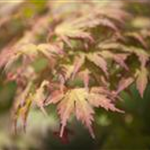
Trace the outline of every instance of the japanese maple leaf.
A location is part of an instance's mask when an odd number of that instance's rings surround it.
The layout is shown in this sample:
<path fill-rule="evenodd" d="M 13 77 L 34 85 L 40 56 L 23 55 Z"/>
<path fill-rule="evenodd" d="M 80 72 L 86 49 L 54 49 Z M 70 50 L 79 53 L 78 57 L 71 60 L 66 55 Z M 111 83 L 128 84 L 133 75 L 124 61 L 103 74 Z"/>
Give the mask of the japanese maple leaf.
<path fill-rule="evenodd" d="M 63 137 L 64 131 L 68 121 L 72 114 L 74 114 L 78 120 L 82 122 L 88 129 L 90 133 L 93 138 L 95 137 L 92 126 L 92 123 L 94 119 L 93 117 L 94 113 L 93 107 L 103 107 L 104 109 L 114 111 L 121 112 L 123 111 L 121 111 L 115 107 L 110 98 L 108 98 L 108 96 L 98 92 L 94 92 L 94 90 L 92 90 L 90 91 L 85 88 L 74 88 L 76 89 L 72 89 L 68 90 L 63 96 L 61 93 L 56 96 L 56 95 L 49 100 L 50 103 L 58 103 L 57 107 L 58 111 L 59 116 L 60 114 L 61 126 L 60 133 L 60 137 Z M 58 96 L 59 95 L 61 96 Z"/>
<path fill-rule="evenodd" d="M 143 98 L 145 89 L 146 89 L 148 81 L 148 72 L 146 68 L 143 67 L 142 66 L 140 71 L 139 69 L 137 73 L 136 86 L 139 92 L 141 97 Z"/>

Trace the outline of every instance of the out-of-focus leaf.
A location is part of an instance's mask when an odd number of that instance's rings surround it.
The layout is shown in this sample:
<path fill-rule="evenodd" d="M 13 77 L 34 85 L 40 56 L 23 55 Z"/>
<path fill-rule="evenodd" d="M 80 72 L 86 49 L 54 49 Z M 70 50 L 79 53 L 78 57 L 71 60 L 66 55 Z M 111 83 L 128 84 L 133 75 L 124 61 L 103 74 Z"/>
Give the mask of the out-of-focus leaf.
<path fill-rule="evenodd" d="M 107 63 L 105 59 L 98 54 L 94 53 L 95 54 L 89 54 L 91 53 L 87 54 L 87 56 L 88 60 L 95 64 L 97 66 L 101 69 L 102 69 L 102 70 L 106 75 L 107 76 L 108 76 L 108 72 Z"/>
<path fill-rule="evenodd" d="M 142 67 L 141 66 L 141 70 L 139 70 L 137 74 L 139 75 L 137 75 L 136 84 L 137 88 L 142 98 L 143 97 L 144 92 L 146 88 L 148 81 L 148 72 L 146 68 Z"/>

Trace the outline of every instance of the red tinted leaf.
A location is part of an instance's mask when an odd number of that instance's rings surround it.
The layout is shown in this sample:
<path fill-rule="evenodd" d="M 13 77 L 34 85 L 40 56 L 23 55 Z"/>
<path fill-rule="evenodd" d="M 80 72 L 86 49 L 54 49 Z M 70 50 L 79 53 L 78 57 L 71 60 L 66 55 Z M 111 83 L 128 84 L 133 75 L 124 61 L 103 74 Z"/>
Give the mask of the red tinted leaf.
<path fill-rule="evenodd" d="M 54 92 L 50 93 L 50 95 L 47 99 L 45 103 L 46 106 L 50 104 L 55 104 L 59 102 L 64 96 L 64 94 L 59 90 L 55 90 L 57 91 L 52 91 Z"/>
<path fill-rule="evenodd" d="M 139 34 L 135 32 L 132 32 L 128 33 L 125 35 L 131 37 L 135 39 L 142 44 L 144 48 L 147 48 L 147 45 L 145 41 L 142 36 L 142 35 Z"/>
<path fill-rule="evenodd" d="M 22 93 L 22 94 L 17 97 L 14 105 L 13 116 L 13 126 L 16 133 L 17 131 L 17 123 L 19 119 L 21 119 L 21 123 L 22 121 L 24 131 L 26 131 L 26 124 L 29 111 L 30 107 L 32 103 L 32 96 L 33 95 L 29 94 L 31 86 L 32 86 L 32 83 L 30 82 Z"/>
<path fill-rule="evenodd" d="M 116 108 L 112 102 L 113 101 L 109 99 L 104 95 L 96 93 L 90 93 L 89 100 L 90 104 L 95 107 L 101 107 L 107 110 L 109 110 L 119 112 L 124 112 Z"/>
<path fill-rule="evenodd" d="M 107 77 L 108 75 L 107 66 L 107 62 L 104 60 L 106 59 L 104 59 L 99 55 L 95 53 L 91 54 L 87 54 L 87 56 L 88 60 L 92 62 L 101 69 L 102 69 L 102 70 L 106 75 Z"/>
<path fill-rule="evenodd" d="M 87 97 L 88 99 L 87 95 L 88 94 L 84 92 L 86 91 L 77 91 L 76 95 L 78 100 L 75 103 L 75 111 L 77 119 L 81 121 L 88 129 L 92 137 L 95 138 L 95 136 L 93 132 L 92 126 L 92 122 L 94 119 L 93 117 L 94 111 L 91 106 L 86 100 Z"/>
<path fill-rule="evenodd" d="M 131 77 L 127 78 L 122 78 L 120 81 L 116 92 L 117 94 L 124 90 L 133 83 L 134 79 Z"/>
<path fill-rule="evenodd" d="M 105 96 L 107 93 L 106 91 L 104 96 L 104 94 L 100 94 L 99 92 L 103 92 L 105 91 L 104 89 L 100 90 L 100 89 L 96 92 L 95 90 L 91 90 L 90 94 L 85 88 L 77 88 L 75 89 L 68 90 L 64 96 L 59 103 L 57 107 L 59 115 L 60 115 L 61 123 L 60 137 L 62 137 L 68 120 L 73 112 L 75 112 L 75 114 L 76 118 L 82 122 L 88 129 L 90 133 L 93 138 L 95 137 L 93 131 L 92 127 L 93 117 L 94 111 L 92 107 L 102 107 L 108 110 L 120 112 L 123 112 L 115 107 L 111 100 Z M 108 95 L 110 96 L 109 93 Z"/>
<path fill-rule="evenodd" d="M 148 72 L 146 68 L 142 67 L 140 71 L 139 70 L 138 75 L 136 81 L 136 85 L 139 92 L 142 98 L 144 93 L 144 92 L 146 88 L 148 81 Z"/>
<path fill-rule="evenodd" d="M 45 86 L 46 88 L 49 84 L 49 82 L 45 80 L 41 83 L 41 84 L 39 88 L 38 88 L 33 96 L 33 101 L 41 110 L 46 117 L 47 115 L 47 114 L 44 108 L 44 102 L 46 98 L 46 96 L 44 92 L 45 92 Z"/>
<path fill-rule="evenodd" d="M 76 57 L 76 58 L 74 62 L 74 70 L 72 74 L 72 78 L 73 80 L 75 76 L 80 69 L 84 63 L 85 59 L 84 55 L 80 55 L 80 57 Z"/>
<path fill-rule="evenodd" d="M 125 63 L 126 57 L 127 59 L 128 54 L 122 54 L 114 53 L 107 51 L 102 51 L 100 54 L 105 58 L 111 58 L 112 59 L 116 62 L 121 66 L 127 70 L 128 70 L 128 68 L 126 64 Z"/>

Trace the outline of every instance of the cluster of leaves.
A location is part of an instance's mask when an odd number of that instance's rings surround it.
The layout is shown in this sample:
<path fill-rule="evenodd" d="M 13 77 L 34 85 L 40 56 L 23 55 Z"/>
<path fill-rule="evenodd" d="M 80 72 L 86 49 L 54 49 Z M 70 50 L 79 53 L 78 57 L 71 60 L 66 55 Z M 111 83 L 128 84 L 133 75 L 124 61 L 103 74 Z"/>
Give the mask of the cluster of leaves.
<path fill-rule="evenodd" d="M 124 8 L 131 3 L 121 1 L 114 4 L 109 1 L 104 1 L 103 3 L 95 1 L 88 1 L 72 2 L 66 1 L 63 3 L 49 1 L 45 5 L 47 8 L 43 15 L 34 15 L 39 17 L 32 18 L 37 23 L 30 23 L 30 30 L 26 29 L 23 35 L 17 40 L 12 41 L 4 47 L 0 55 L 0 66 L 4 71 L 8 80 L 12 80 L 16 81 L 18 88 L 14 104 L 13 112 L 13 119 L 15 130 L 17 126 L 18 119 L 21 119 L 25 130 L 28 114 L 31 107 L 37 105 L 46 116 L 47 114 L 44 108 L 45 107 L 51 104 L 55 104 L 57 108 L 61 124 L 60 136 L 62 137 L 67 123 L 72 113 L 87 127 L 92 137 L 94 137 L 92 126 L 94 111 L 94 107 L 101 107 L 107 110 L 119 112 L 124 112 L 115 107 L 116 100 L 120 99 L 119 94 L 134 82 L 142 98 L 148 82 L 149 74 L 148 68 L 149 62 L 149 50 L 150 46 L 148 42 L 150 38 L 150 32 L 148 27 L 135 28 L 132 22 L 134 17 Z M 43 68 L 38 69 L 37 64 L 44 61 Z"/>

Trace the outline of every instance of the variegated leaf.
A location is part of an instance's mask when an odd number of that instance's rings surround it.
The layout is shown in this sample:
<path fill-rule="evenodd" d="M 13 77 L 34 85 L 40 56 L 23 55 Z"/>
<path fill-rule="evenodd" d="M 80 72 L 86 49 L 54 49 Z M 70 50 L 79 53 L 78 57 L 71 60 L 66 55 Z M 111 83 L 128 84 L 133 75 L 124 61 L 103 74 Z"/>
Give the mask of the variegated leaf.
<path fill-rule="evenodd" d="M 139 70 L 137 74 L 136 85 L 139 92 L 142 98 L 144 96 L 144 92 L 146 88 L 148 81 L 148 72 L 146 68 L 142 67 L 141 70 Z"/>

